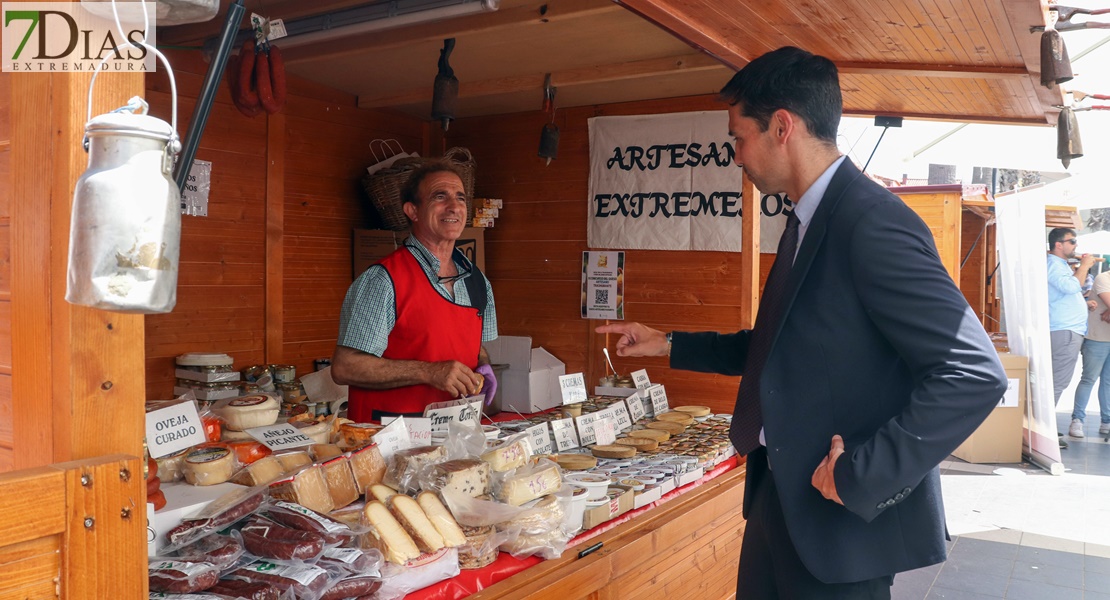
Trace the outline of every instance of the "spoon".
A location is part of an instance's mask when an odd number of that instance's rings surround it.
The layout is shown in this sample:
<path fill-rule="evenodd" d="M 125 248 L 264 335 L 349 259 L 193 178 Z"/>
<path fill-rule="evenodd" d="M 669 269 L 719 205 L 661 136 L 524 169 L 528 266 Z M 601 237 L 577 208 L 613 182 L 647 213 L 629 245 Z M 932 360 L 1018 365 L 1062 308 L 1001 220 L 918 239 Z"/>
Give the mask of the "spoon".
<path fill-rule="evenodd" d="M 603 349 L 603 353 L 608 364 L 611 370 L 614 375 L 616 374 L 616 370 L 611 361 L 607 347 Z"/>

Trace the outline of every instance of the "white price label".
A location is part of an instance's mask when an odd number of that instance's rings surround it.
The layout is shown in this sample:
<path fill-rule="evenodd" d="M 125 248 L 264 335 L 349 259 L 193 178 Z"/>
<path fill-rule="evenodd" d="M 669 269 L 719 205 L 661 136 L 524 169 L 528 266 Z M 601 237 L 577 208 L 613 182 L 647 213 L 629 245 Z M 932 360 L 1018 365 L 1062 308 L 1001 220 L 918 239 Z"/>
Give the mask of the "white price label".
<path fill-rule="evenodd" d="M 431 418 L 422 418 L 408 417 L 404 422 L 408 433 L 411 446 L 422 446 L 431 445 L 432 431 L 431 422 Z M 382 424 L 387 425 L 398 417 L 382 417 Z"/>
<path fill-rule="evenodd" d="M 198 444 L 206 442 L 206 438 L 203 424 L 198 414 L 195 402 L 185 401 L 171 406 L 146 413 L 146 437 L 151 458 L 159 458 Z"/>
<path fill-rule="evenodd" d="M 621 402 L 615 404 L 610 408 L 618 431 L 626 431 L 631 429 L 632 425 L 632 421 L 625 403 Z"/>
<path fill-rule="evenodd" d="M 596 443 L 596 436 L 593 427 L 598 419 L 598 413 L 592 413 L 583 415 L 574 419 L 578 431 L 578 435 L 581 445 L 586 446 L 591 445 Z"/>
<path fill-rule="evenodd" d="M 636 389 L 644 389 L 649 387 L 652 385 L 648 376 L 647 371 L 642 369 L 632 372 L 631 375 Z"/>
<path fill-rule="evenodd" d="M 574 448 L 579 447 L 579 441 L 572 419 L 568 418 L 567 419 L 555 420 L 550 423 L 555 440 L 556 448 L 561 452 Z"/>
<path fill-rule="evenodd" d="M 559 376 L 559 382 L 563 403 L 564 405 L 580 403 L 586 401 L 588 397 L 585 385 L 584 375 L 580 373 Z"/>
<path fill-rule="evenodd" d="M 424 416 L 430 419 L 431 432 L 447 432 L 450 422 L 466 423 L 470 422 L 477 423 L 480 417 L 482 404 L 482 399 L 474 402 L 464 403 L 442 408 L 434 408 L 429 407 L 425 409 Z"/>
<path fill-rule="evenodd" d="M 550 454 L 552 451 L 552 443 L 547 423 L 541 423 L 524 430 L 529 434 L 532 448 L 534 453 L 539 454 Z"/>
<path fill-rule="evenodd" d="M 379 450 L 384 460 L 388 462 L 397 451 L 408 449 L 411 445 L 407 428 L 404 417 L 399 417 L 385 426 L 384 428 L 372 437 L 373 441 L 379 446 Z"/>
<path fill-rule="evenodd" d="M 616 439 L 616 424 L 615 420 L 609 417 L 600 417 L 593 425 L 593 430 L 597 445 L 610 445 L 614 443 Z"/>
<path fill-rule="evenodd" d="M 649 390 L 654 415 L 659 415 L 669 411 L 669 407 L 664 387 L 661 383 L 650 387 Z"/>
<path fill-rule="evenodd" d="M 246 430 L 250 435 L 273 451 L 304 447 L 316 443 L 313 439 L 300 432 L 298 428 L 288 423 L 258 427 Z"/>
<path fill-rule="evenodd" d="M 644 404 L 639 392 L 638 391 L 625 399 L 625 403 L 630 417 L 633 422 L 636 422 L 645 417 L 646 413 L 644 406 Z"/>

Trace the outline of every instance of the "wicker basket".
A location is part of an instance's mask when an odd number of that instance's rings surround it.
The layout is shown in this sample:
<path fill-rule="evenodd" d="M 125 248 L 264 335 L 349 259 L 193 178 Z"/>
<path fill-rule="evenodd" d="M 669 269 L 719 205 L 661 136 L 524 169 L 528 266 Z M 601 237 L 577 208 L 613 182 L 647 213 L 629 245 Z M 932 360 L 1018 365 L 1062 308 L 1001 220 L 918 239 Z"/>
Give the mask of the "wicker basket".
<path fill-rule="evenodd" d="M 363 179 L 363 184 L 374 208 L 382 220 L 384 227 L 394 231 L 401 231 L 409 228 L 410 223 L 402 208 L 404 201 L 401 194 L 401 190 L 413 172 L 426 163 L 442 160 L 450 161 L 460 172 L 468 200 L 466 221 L 467 227 L 472 222 L 473 216 L 473 194 L 475 163 L 469 150 L 459 147 L 455 147 L 448 150 L 443 157 L 433 157 L 427 158 L 417 157 L 400 159 L 391 166 Z"/>

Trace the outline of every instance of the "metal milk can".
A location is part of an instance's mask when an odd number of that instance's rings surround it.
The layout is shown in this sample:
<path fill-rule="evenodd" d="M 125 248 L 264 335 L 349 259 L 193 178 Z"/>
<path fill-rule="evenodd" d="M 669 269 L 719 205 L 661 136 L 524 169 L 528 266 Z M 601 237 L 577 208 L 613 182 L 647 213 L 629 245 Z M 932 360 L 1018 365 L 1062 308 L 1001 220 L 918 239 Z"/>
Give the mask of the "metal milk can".
<path fill-rule="evenodd" d="M 146 102 L 135 96 L 127 107 L 89 119 L 86 125 L 85 146 L 89 153 L 88 167 L 76 184 L 72 209 L 66 300 L 71 303 L 107 310 L 132 313 L 162 313 L 171 311 L 175 306 L 180 246 L 181 220 L 180 210 L 181 194 L 172 177 L 174 159 L 181 146 L 174 127 L 159 119 L 145 114 Z"/>

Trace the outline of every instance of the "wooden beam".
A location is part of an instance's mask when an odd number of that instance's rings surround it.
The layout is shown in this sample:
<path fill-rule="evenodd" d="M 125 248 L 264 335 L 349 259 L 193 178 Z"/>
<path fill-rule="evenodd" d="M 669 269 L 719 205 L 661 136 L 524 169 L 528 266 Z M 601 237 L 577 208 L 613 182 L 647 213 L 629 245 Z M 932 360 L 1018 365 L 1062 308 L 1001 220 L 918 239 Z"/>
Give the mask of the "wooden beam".
<path fill-rule="evenodd" d="M 286 21 L 347 9 L 366 4 L 368 0 L 316 0 L 312 3 L 301 0 L 248 0 L 244 3 L 246 8 L 241 29 L 249 28 L 249 18 L 252 12 L 271 18 L 280 18 Z M 216 17 L 204 22 L 162 27 L 158 28 L 158 44 L 170 45 L 202 44 L 209 39 L 220 35 L 231 0 L 220 0 L 220 6 Z"/>
<path fill-rule="evenodd" d="M 284 248 L 283 244 L 284 224 L 284 182 L 285 178 L 284 161 L 286 135 L 285 116 L 283 112 L 267 116 L 266 231 L 266 252 L 265 309 L 266 315 L 264 356 L 268 364 L 284 363 Z"/>
<path fill-rule="evenodd" d="M 749 329 L 753 327 L 758 309 L 760 284 L 759 280 L 760 264 L 760 206 L 761 194 L 744 170 L 742 176 L 742 219 L 741 270 L 740 325 L 741 329 Z"/>
<path fill-rule="evenodd" d="M 1065 105 L 1063 89 L 1059 85 L 1048 89 L 1040 84 L 1040 34 L 1030 33 L 1030 26 L 1047 24 L 1049 3 L 1038 0 L 1010 0 L 1001 3 L 1012 32 L 1021 52 L 1021 56 L 1030 75 L 1030 82 L 1034 89 L 1034 95 L 1028 99 L 1045 112 L 1042 124 L 1055 125 L 1058 112 L 1053 106 L 1058 105 Z"/>
<path fill-rule="evenodd" d="M 1030 76 L 1025 66 L 993 66 L 946 64 L 875 63 L 861 62 L 836 62 L 838 70 L 841 74 L 852 74 L 886 76 L 980 79 L 1012 79 Z"/>
<path fill-rule="evenodd" d="M 11 245 L 18 250 L 11 255 L 13 434 L 14 467 L 18 469 L 98 456 L 108 453 L 143 454 L 145 386 L 144 316 L 103 311 L 69 304 L 65 300 L 71 208 L 74 185 L 87 166 L 88 156 L 81 147 L 90 75 L 72 72 L 55 74 L 12 74 L 12 150 Z M 128 97 L 144 94 L 144 75 L 137 73 L 100 77 L 97 83 L 94 109 L 99 112 L 126 104 Z"/>
<path fill-rule="evenodd" d="M 892 112 L 871 110 L 860 107 L 853 107 L 845 106 L 843 112 L 845 116 L 870 117 L 879 115 L 886 116 L 899 116 L 909 119 L 943 121 L 947 122 L 1028 125 L 1042 126 L 1046 124 L 1043 119 L 1036 117 L 1023 117 L 996 115 L 962 115 L 935 113 Z"/>
<path fill-rule="evenodd" d="M 755 57 L 747 57 L 740 46 L 716 35 L 716 28 L 691 17 L 687 12 L 678 10 L 674 5 L 666 5 L 658 0 L 613 0 L 618 4 L 637 14 L 667 31 L 676 37 L 716 58 L 722 63 L 738 71 Z"/>
<path fill-rule="evenodd" d="M 541 27 L 548 23 L 570 19 L 585 19 L 620 10 L 618 6 L 603 0 L 560 0 L 556 2 L 538 1 L 524 6 L 471 15 L 439 22 L 418 24 L 374 33 L 370 35 L 349 36 L 302 47 L 291 47 L 284 55 L 286 63 L 291 65 L 345 56 L 371 54 L 384 50 L 468 35 L 487 35 L 494 36 L 505 29 L 521 27 Z"/>
<path fill-rule="evenodd" d="M 621 81 L 659 76 L 681 72 L 690 73 L 709 70 L 726 70 L 724 66 L 714 58 L 701 53 L 683 55 L 574 69 L 551 73 L 552 86 L 563 87 Z M 460 82 L 459 98 L 471 98 L 543 89 L 545 74 L 524 75 L 476 82 Z M 433 90 L 430 86 L 418 90 L 387 96 L 360 96 L 358 102 L 359 108 L 376 108 L 390 106 L 403 106 L 424 102 L 431 98 Z"/>

